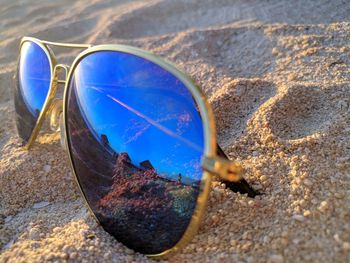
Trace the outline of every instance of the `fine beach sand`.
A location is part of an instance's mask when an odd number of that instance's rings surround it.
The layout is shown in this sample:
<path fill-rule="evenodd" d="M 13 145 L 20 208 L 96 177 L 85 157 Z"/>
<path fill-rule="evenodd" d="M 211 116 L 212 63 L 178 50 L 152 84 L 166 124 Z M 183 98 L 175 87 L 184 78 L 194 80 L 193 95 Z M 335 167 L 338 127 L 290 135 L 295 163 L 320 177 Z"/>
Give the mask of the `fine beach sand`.
<path fill-rule="evenodd" d="M 246 169 L 246 179 L 264 194 L 254 199 L 228 191 L 219 182 L 214 182 L 205 219 L 199 232 L 187 247 L 169 260 L 176 262 L 350 262 L 350 4 L 346 1 L 291 1 L 285 0 L 213 1 L 57 1 L 3 0 L 0 8 L 0 262 L 37 262 L 42 261 L 69 262 L 130 262 L 149 261 L 146 257 L 131 250 L 116 241 L 99 227 L 88 212 L 75 184 L 66 156 L 59 143 L 59 135 L 44 130 L 30 152 L 22 149 L 14 127 L 14 110 L 12 96 L 12 79 L 16 66 L 17 53 L 20 37 L 27 35 L 54 41 L 82 43 L 121 43 L 139 47 L 164 57 L 173 62 L 199 83 L 213 107 L 217 123 L 218 142 L 229 156 L 240 161 Z M 70 64 L 78 50 L 55 49 L 59 62 Z"/>

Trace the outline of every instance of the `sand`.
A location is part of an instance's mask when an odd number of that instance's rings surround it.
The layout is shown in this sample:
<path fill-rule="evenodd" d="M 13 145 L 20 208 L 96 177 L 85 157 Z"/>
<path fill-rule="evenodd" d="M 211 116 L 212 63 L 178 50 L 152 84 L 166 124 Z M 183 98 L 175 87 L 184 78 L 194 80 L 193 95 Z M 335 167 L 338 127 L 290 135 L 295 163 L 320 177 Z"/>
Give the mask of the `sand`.
<path fill-rule="evenodd" d="M 131 250 L 116 241 L 96 224 L 85 206 L 69 169 L 67 158 L 59 143 L 59 136 L 44 130 L 31 151 L 25 151 L 20 146 L 13 123 L 12 77 L 15 71 L 18 45 L 21 37 L 27 35 L 55 41 L 99 43 L 122 43 L 137 46 L 169 59 L 185 71 L 199 83 L 213 107 L 217 123 L 218 141 L 229 156 L 240 161 L 246 169 L 246 179 L 264 194 L 254 199 L 228 191 L 218 182 L 214 182 L 206 217 L 197 235 L 187 247 L 168 261 L 177 262 L 350 262 L 350 57 L 350 4 L 346 1 L 257 1 L 94 1 L 17 1 L 3 0 L 0 7 L 0 256 L 0 262 L 40 262 L 44 261 L 71 262 L 147 262 L 146 257 Z M 71 63 L 78 51 L 56 50 L 59 62 Z"/>

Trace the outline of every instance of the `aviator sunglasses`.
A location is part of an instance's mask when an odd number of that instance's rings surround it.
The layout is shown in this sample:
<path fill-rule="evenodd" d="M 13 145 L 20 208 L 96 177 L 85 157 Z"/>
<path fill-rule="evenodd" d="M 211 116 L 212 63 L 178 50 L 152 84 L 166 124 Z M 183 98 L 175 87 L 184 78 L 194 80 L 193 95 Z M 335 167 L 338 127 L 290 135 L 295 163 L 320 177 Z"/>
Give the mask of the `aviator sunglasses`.
<path fill-rule="evenodd" d="M 207 203 L 213 177 L 225 183 L 227 187 L 236 192 L 245 193 L 252 198 L 257 194 L 242 177 L 243 170 L 240 164 L 229 160 L 216 143 L 215 126 L 212 110 L 203 93 L 193 81 L 169 62 L 143 50 L 134 47 L 122 45 L 100 45 L 56 43 L 28 37 L 24 37 L 21 42 L 17 72 L 15 78 L 14 96 L 17 129 L 24 146 L 28 149 L 32 146 L 45 119 L 49 119 L 51 130 L 61 133 L 61 142 L 67 153 L 73 174 L 90 211 L 102 228 L 128 247 L 151 257 L 158 258 L 177 251 L 189 242 L 198 229 Z M 54 53 L 50 47 L 60 47 L 85 49 L 76 57 L 71 66 L 57 63 Z M 56 92 L 59 85 L 64 85 L 64 99 L 57 98 Z"/>

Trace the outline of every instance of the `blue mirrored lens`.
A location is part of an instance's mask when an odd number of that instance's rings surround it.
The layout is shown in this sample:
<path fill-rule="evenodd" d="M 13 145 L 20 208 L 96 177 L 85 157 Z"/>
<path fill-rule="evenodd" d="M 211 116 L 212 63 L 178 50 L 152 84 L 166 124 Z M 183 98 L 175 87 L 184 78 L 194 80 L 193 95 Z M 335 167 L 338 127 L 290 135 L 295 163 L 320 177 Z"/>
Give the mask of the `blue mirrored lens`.
<path fill-rule="evenodd" d="M 101 51 L 89 55 L 83 58 L 74 71 L 68 92 L 67 117 L 67 127 L 68 141 L 75 171 L 83 191 L 91 208 L 105 229 L 119 240 L 131 248 L 146 254 L 160 253 L 174 246 L 180 239 L 187 228 L 194 211 L 199 191 L 199 187 L 202 177 L 202 171 L 200 163 L 204 148 L 203 123 L 191 94 L 185 85 L 172 74 L 153 62 L 131 54 L 113 51 Z"/>
<path fill-rule="evenodd" d="M 37 44 L 33 42 L 25 42 L 21 48 L 20 57 L 18 67 L 16 84 L 15 89 L 15 98 L 16 118 L 17 128 L 20 136 L 25 142 L 29 139 L 43 105 L 47 96 L 50 84 L 51 72 L 49 59 L 44 50 Z"/>
<path fill-rule="evenodd" d="M 23 95 L 24 100 L 28 108 L 34 116 L 41 111 L 47 95 L 49 89 L 51 76 L 50 65 L 49 59 L 44 51 L 40 46 L 35 43 L 31 42 L 25 42 L 22 46 L 21 51 L 20 64 L 19 68 L 20 68 L 19 80 L 21 85 L 21 91 Z"/>

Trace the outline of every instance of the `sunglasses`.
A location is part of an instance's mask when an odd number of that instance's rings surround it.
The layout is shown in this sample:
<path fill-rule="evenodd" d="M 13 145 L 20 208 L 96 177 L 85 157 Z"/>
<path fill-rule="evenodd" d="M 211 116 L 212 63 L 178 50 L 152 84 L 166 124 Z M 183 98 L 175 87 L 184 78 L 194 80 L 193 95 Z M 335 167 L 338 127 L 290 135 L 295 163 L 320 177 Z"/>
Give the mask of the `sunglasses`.
<path fill-rule="evenodd" d="M 229 189 L 254 197 L 257 193 L 242 177 L 243 169 L 239 163 L 230 161 L 216 143 L 214 116 L 211 108 L 202 92 L 191 79 L 169 62 L 143 50 L 134 47 L 122 45 L 100 45 L 56 43 L 24 36 L 21 42 L 17 72 L 15 78 L 15 90 L 14 95 L 17 131 L 25 146 L 28 150 L 33 144 L 45 119 L 49 119 L 51 130 L 61 133 L 61 142 L 68 155 L 73 174 L 90 211 L 102 228 L 129 248 L 154 258 L 158 258 L 175 252 L 186 245 L 198 230 L 207 203 L 213 177 L 224 182 Z M 51 47 L 79 48 L 84 49 L 76 58 L 71 66 L 58 64 Z M 57 98 L 57 87 L 64 84 L 64 99 Z"/>

